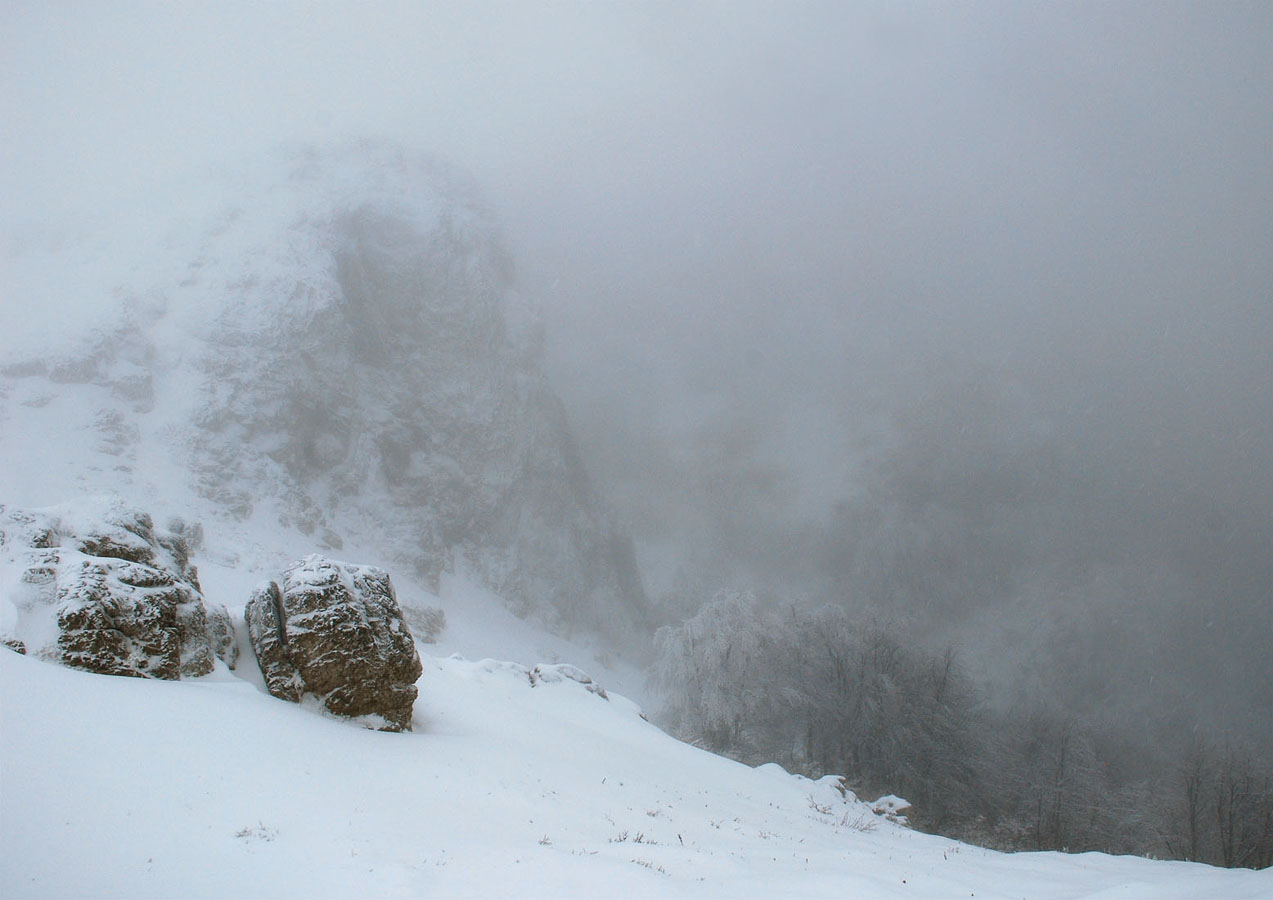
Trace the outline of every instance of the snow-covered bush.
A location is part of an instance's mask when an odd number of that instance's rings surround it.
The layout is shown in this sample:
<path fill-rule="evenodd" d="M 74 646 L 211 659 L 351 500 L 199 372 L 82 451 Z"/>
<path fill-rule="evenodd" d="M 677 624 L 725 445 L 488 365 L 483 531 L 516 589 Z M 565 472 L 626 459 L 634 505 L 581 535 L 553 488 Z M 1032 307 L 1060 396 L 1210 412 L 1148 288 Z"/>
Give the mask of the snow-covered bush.
<path fill-rule="evenodd" d="M 445 612 L 442 608 L 423 606 L 414 606 L 403 604 L 401 608 L 403 616 L 416 640 L 422 643 L 435 643 L 446 627 L 446 617 Z"/>

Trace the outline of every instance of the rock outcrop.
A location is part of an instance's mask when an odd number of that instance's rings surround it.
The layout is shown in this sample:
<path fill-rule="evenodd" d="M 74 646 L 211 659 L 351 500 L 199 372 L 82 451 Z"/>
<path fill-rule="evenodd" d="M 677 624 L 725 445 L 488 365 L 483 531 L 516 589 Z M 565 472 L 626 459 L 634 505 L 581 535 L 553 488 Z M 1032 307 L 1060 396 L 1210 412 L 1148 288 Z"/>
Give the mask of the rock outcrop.
<path fill-rule="evenodd" d="M 264 273 L 229 268 L 219 280 L 207 265 L 191 271 L 190 302 L 223 310 L 209 326 L 192 450 L 196 490 L 238 515 L 274 508 L 285 527 L 295 528 L 330 550 L 340 550 L 343 535 L 369 538 L 434 588 L 443 573 L 462 571 L 503 597 L 517 614 L 538 616 L 561 632 L 584 629 L 623 638 L 645 626 L 645 601 L 632 550 L 591 488 L 562 407 L 543 370 L 543 327 L 535 306 L 514 290 L 511 262 L 490 215 L 466 177 L 430 158 L 389 146 L 365 145 L 296 157 L 285 187 L 294 210 L 274 231 L 259 225 Z M 213 237 L 200 258 L 238 258 Z M 226 226 L 233 242 L 253 212 Z"/>
<path fill-rule="evenodd" d="M 386 731 L 408 731 L 422 666 L 410 631 L 402 615 L 388 574 L 379 568 L 340 563 L 312 554 L 286 570 L 281 585 L 271 582 L 254 591 L 245 609 L 250 638 L 270 694 L 297 703 L 306 692 L 314 695 L 335 715 L 360 718 Z"/>
<path fill-rule="evenodd" d="M 301 533 L 321 552 L 337 553 L 345 546 L 377 546 L 398 571 L 409 571 L 436 592 L 446 574 L 462 575 L 499 595 L 516 614 L 535 618 L 557 633 L 592 632 L 638 646 L 651 624 L 632 547 L 593 488 L 544 365 L 544 325 L 535 302 L 519 294 L 497 223 L 468 177 L 427 155 L 382 143 L 360 143 L 259 156 L 180 198 L 181 213 L 158 246 L 113 248 L 121 257 L 141 252 L 125 281 L 43 290 L 53 297 L 74 287 L 102 300 L 49 329 L 32 326 L 7 342 L 0 372 L 0 444 L 8 460 L 41 461 L 0 471 L 0 488 L 27 468 L 42 481 L 77 490 L 125 492 L 155 509 L 192 508 L 230 532 L 249 519 Z M 50 276 L 32 263 L 21 271 L 38 287 Z M 87 265 L 75 248 L 67 248 L 67 271 Z"/>
<path fill-rule="evenodd" d="M 29 511 L 0 508 L 0 545 L 23 566 L 21 582 L 15 596 L 18 636 L 32 654 L 96 673 L 168 679 L 211 673 L 217 655 L 233 668 L 238 650 L 226 608 L 205 603 L 184 537 L 156 531 L 149 515 L 114 499 L 84 507 Z"/>

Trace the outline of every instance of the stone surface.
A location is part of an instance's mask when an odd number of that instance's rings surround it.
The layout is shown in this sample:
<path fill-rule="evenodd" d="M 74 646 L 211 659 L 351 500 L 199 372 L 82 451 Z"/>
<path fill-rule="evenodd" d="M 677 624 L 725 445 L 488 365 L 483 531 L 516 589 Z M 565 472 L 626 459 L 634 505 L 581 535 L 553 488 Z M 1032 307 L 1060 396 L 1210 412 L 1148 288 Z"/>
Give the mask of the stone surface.
<path fill-rule="evenodd" d="M 305 692 L 315 695 L 335 715 L 363 718 L 385 731 L 408 731 L 422 667 L 411 633 L 402 615 L 388 574 L 379 568 L 337 562 L 312 554 L 288 569 L 280 584 L 268 583 L 254 591 L 245 610 L 251 642 L 271 694 L 297 703 Z"/>
<path fill-rule="evenodd" d="M 225 606 L 205 603 L 206 623 L 206 631 L 210 645 L 214 654 L 225 662 L 230 669 L 236 669 L 239 653 L 239 649 L 231 618 Z"/>
<path fill-rule="evenodd" d="M 0 543 L 23 567 L 16 598 L 19 638 L 37 656 L 97 673 L 170 679 L 211 673 L 216 655 L 232 666 L 238 651 L 225 607 L 206 605 L 183 538 L 156 532 L 149 515 L 110 498 L 81 506 L 32 511 L 0 508 Z"/>
<path fill-rule="evenodd" d="M 291 702 L 299 702 L 305 690 L 304 682 L 296 665 L 292 662 L 288 649 L 284 624 L 286 617 L 283 612 L 281 592 L 277 583 L 269 582 L 254 590 L 245 608 L 245 618 L 248 626 L 249 638 L 268 690 L 272 695 Z"/>

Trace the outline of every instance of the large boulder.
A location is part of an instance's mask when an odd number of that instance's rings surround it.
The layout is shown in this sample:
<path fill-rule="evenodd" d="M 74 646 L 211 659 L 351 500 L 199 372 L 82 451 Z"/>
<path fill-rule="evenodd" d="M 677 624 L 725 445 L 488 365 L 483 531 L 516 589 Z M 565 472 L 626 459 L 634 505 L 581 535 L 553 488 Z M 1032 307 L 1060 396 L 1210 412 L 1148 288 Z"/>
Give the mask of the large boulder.
<path fill-rule="evenodd" d="M 313 554 L 287 569 L 280 584 L 269 582 L 254 591 L 245 609 L 250 638 L 269 691 L 279 698 L 298 703 L 304 693 L 315 694 L 329 711 L 342 716 L 359 718 L 385 731 L 408 731 L 422 667 L 410 629 L 405 622 L 387 572 L 378 568 L 337 562 Z"/>
<path fill-rule="evenodd" d="M 168 679 L 208 674 L 218 655 L 233 668 L 238 651 L 225 607 L 206 605 L 183 536 L 157 532 L 149 515 L 111 498 L 73 507 L 29 511 L 0 508 L 0 545 L 23 572 L 12 598 L 17 611 L 14 636 L 33 654 L 96 673 Z"/>

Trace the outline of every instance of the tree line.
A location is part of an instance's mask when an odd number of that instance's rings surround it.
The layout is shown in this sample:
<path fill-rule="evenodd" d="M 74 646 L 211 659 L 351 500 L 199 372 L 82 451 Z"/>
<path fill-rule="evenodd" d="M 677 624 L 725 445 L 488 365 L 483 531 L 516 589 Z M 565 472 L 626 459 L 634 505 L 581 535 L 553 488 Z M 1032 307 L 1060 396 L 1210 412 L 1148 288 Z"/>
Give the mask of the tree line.
<path fill-rule="evenodd" d="M 901 628 L 888 621 L 852 613 L 841 606 L 763 608 L 750 593 L 722 591 L 687 621 L 659 629 L 651 680 L 664 696 L 663 723 L 681 738 L 750 764 L 774 761 L 811 777 L 840 773 L 860 797 L 896 793 L 911 802 L 910 822 L 923 829 L 998 849 L 1092 850 L 1198 861 L 1222 866 L 1260 868 L 1273 864 L 1273 767 L 1251 748 L 1198 734 L 1169 745 L 1142 729 L 1083 718 L 1037 700 L 993 708 L 951 648 L 935 651 L 907 640 Z"/>

